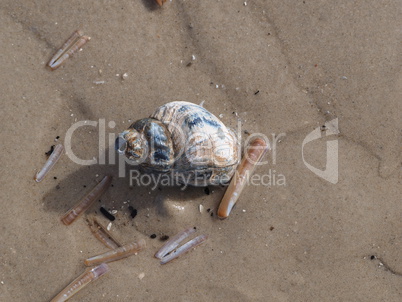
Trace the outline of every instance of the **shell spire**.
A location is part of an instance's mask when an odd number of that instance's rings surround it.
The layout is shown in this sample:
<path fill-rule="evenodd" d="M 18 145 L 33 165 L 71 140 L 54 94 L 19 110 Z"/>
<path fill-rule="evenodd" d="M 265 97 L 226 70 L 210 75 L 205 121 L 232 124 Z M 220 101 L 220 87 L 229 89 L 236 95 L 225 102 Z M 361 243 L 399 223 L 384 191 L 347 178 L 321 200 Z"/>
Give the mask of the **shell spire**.
<path fill-rule="evenodd" d="M 179 183 L 200 186 L 223 184 L 229 182 L 234 173 L 239 162 L 239 153 L 240 148 L 237 137 L 234 132 L 229 129 L 214 115 L 201 106 L 187 102 L 171 102 L 157 108 L 151 116 L 133 123 L 128 129 L 120 134 L 116 141 L 116 148 L 119 153 L 125 155 L 128 159 L 142 158 L 140 165 L 144 171 L 152 173 L 169 173 Z"/>

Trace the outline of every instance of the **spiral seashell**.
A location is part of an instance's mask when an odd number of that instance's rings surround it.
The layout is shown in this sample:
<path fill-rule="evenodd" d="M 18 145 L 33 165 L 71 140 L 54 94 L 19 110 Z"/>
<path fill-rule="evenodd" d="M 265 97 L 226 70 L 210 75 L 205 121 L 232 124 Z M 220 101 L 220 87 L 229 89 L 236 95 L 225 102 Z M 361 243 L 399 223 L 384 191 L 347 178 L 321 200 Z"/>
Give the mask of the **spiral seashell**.
<path fill-rule="evenodd" d="M 198 186 L 217 185 L 228 182 L 234 174 L 240 158 L 240 145 L 234 132 L 229 129 L 214 115 L 201 106 L 187 102 L 170 102 L 156 109 L 150 117 L 135 122 L 127 130 L 122 132 L 116 140 L 116 148 L 120 154 L 124 154 L 127 158 L 138 162 L 145 172 L 152 173 L 170 173 L 180 183 Z"/>

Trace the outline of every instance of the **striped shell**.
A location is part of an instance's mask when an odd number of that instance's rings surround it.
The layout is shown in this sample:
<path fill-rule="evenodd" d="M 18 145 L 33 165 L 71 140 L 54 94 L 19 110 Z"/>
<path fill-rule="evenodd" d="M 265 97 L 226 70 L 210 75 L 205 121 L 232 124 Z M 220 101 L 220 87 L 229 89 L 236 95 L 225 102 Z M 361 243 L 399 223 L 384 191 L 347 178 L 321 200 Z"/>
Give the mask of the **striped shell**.
<path fill-rule="evenodd" d="M 116 148 L 121 154 L 125 154 L 130 159 L 139 160 L 141 167 L 148 173 L 169 173 L 181 183 L 199 186 L 204 186 L 209 184 L 216 185 L 228 182 L 233 175 L 240 159 L 240 147 L 236 135 L 230 130 L 215 116 L 204 108 L 195 104 L 187 102 L 170 102 L 160 107 L 148 118 L 140 120 L 134 123 L 125 131 L 121 133 L 116 141 Z"/>

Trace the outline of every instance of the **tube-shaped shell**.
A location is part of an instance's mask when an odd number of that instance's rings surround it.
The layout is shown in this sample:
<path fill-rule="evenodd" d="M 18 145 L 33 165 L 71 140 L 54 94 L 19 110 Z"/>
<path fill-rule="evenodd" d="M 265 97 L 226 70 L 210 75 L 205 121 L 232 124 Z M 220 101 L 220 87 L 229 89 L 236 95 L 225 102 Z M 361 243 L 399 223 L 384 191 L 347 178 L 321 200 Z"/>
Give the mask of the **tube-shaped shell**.
<path fill-rule="evenodd" d="M 166 242 L 155 255 L 156 258 L 161 259 L 176 248 L 182 241 L 196 231 L 195 227 L 191 227 L 189 228 L 184 230 L 173 237 Z"/>
<path fill-rule="evenodd" d="M 77 30 L 72 34 L 64 44 L 56 53 L 49 62 L 48 65 L 52 70 L 54 70 L 61 66 L 65 61 L 81 48 L 84 44 L 88 42 L 91 38 L 87 36 L 84 36 L 82 31 L 81 30 Z"/>
<path fill-rule="evenodd" d="M 38 172 L 37 173 L 34 178 L 36 182 L 41 182 L 44 178 L 46 174 L 47 174 L 60 158 L 64 150 L 64 148 L 62 144 L 57 144 L 59 145 L 56 145 L 53 151 L 46 162 L 42 169 Z"/>
<path fill-rule="evenodd" d="M 137 242 L 131 243 L 99 255 L 89 258 L 84 261 L 85 265 L 88 266 L 96 265 L 100 263 L 116 261 L 134 254 L 139 251 L 145 248 L 146 244 L 145 239 L 141 239 Z"/>
<path fill-rule="evenodd" d="M 64 289 L 56 296 L 50 302 L 62 302 L 67 300 L 71 298 L 75 294 L 86 286 L 91 282 L 94 281 L 109 271 L 108 265 L 103 263 L 98 266 L 93 268 L 88 268 L 80 275 L 75 279 Z"/>
<path fill-rule="evenodd" d="M 103 194 L 110 185 L 112 181 L 112 176 L 107 175 L 103 178 L 101 182 L 96 185 L 91 191 L 91 192 L 84 196 L 84 198 L 80 200 L 81 201 L 68 211 L 61 217 L 61 221 L 66 225 L 70 225 L 72 223 L 88 209 L 89 209 L 92 204 Z"/>
<path fill-rule="evenodd" d="M 248 179 L 252 174 L 265 153 L 269 149 L 267 143 L 263 139 L 259 138 L 255 138 L 249 143 L 248 147 L 235 175 L 232 179 L 222 199 L 217 212 L 219 218 L 227 218 L 238 199 L 247 182 Z"/>
<path fill-rule="evenodd" d="M 167 255 L 162 258 L 160 264 L 165 264 L 178 257 L 190 251 L 190 250 L 203 243 L 209 237 L 206 235 L 200 235 L 184 244 L 178 248 L 174 251 Z"/>

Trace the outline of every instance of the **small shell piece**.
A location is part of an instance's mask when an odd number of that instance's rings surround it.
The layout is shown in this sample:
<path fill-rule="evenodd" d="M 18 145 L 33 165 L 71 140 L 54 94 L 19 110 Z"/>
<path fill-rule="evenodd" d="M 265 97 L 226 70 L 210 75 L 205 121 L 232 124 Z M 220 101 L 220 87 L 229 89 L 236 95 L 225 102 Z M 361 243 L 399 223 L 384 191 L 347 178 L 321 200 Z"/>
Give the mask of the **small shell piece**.
<path fill-rule="evenodd" d="M 118 248 L 96 256 L 89 258 L 84 261 L 85 265 L 88 266 L 96 265 L 100 263 L 116 261 L 117 260 L 128 257 L 145 248 L 146 244 L 145 240 L 143 239 L 142 239 L 137 242 L 131 243 Z"/>
<path fill-rule="evenodd" d="M 52 70 L 54 70 L 61 66 L 65 61 L 77 51 L 87 42 L 91 39 L 90 37 L 86 36 L 84 36 L 82 31 L 80 30 L 76 30 L 64 44 L 62 48 L 59 49 L 49 62 L 48 65 Z"/>
<path fill-rule="evenodd" d="M 105 227 L 96 220 L 97 219 L 93 217 L 86 220 L 90 229 L 94 236 L 107 247 L 111 249 L 115 249 L 121 247 L 122 245 L 107 231 Z"/>
<path fill-rule="evenodd" d="M 243 158 L 224 195 L 218 209 L 218 217 L 223 219 L 228 217 L 233 207 L 237 201 L 249 178 L 264 155 L 269 148 L 267 144 L 262 138 L 256 138 L 250 142 Z"/>
<path fill-rule="evenodd" d="M 203 243 L 209 237 L 206 235 L 200 235 L 181 246 L 174 251 L 162 258 L 160 264 L 165 264 L 189 251 L 193 248 Z"/>
<path fill-rule="evenodd" d="M 34 178 L 36 182 L 41 182 L 44 178 L 46 174 L 47 174 L 60 158 L 63 152 L 64 148 L 62 144 L 57 144 L 54 148 L 53 152 L 51 154 L 42 169 L 36 174 Z"/>
<path fill-rule="evenodd" d="M 159 6 L 161 6 L 168 0 L 155 0 Z"/>
<path fill-rule="evenodd" d="M 108 265 L 103 263 L 98 266 L 91 269 L 87 268 L 84 272 L 73 281 L 64 289 L 56 296 L 50 302 L 62 302 L 67 300 L 71 298 L 75 294 L 91 282 L 97 279 L 109 271 Z"/>
<path fill-rule="evenodd" d="M 84 197 L 80 202 L 64 214 L 61 218 L 62 222 L 66 225 L 70 225 L 72 223 L 92 205 L 106 190 L 110 185 L 112 181 L 112 176 L 107 175 L 103 178 L 101 182 L 96 185 L 91 191 L 91 192 Z"/>
<path fill-rule="evenodd" d="M 191 227 L 179 233 L 167 241 L 160 249 L 155 255 L 156 258 L 161 259 L 176 248 L 180 243 L 182 241 L 190 235 L 196 231 L 196 229 L 192 227 Z"/>

